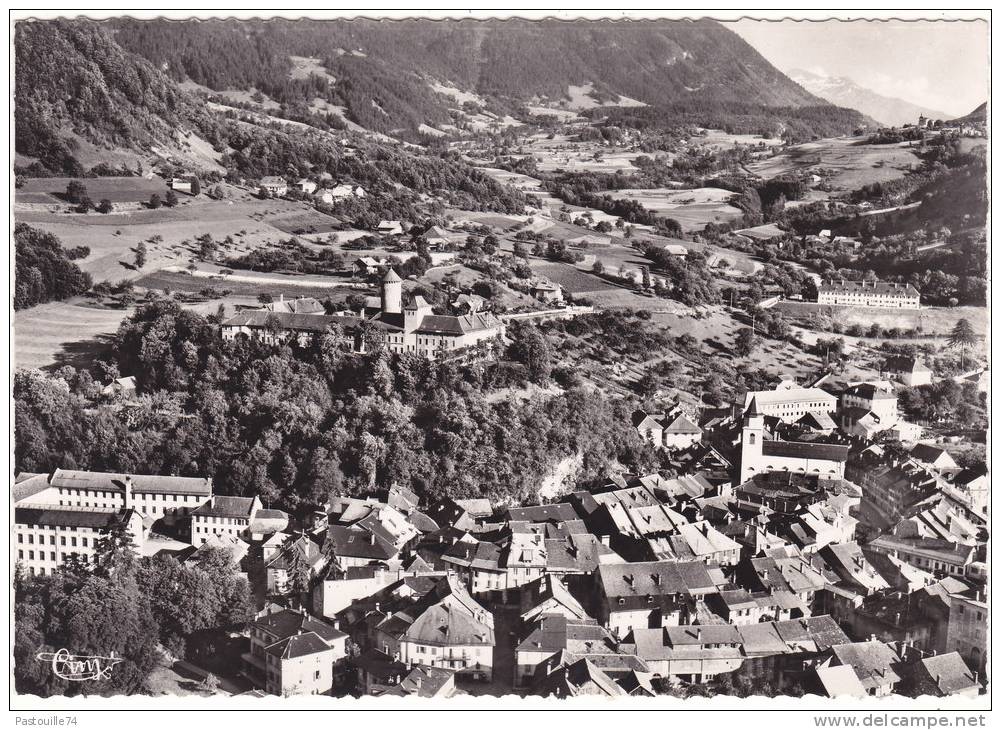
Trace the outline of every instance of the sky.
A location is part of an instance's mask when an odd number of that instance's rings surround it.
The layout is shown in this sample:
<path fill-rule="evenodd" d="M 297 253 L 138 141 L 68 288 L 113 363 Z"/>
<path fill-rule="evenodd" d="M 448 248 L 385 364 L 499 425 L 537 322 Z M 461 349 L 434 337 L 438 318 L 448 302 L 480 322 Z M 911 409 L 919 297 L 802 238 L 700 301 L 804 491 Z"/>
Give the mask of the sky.
<path fill-rule="evenodd" d="M 965 115 L 988 99 L 989 87 L 989 27 L 986 21 L 959 22 L 931 21 L 837 21 L 799 22 L 790 20 L 768 21 L 742 19 L 725 25 L 740 35 L 770 62 L 783 72 L 800 69 L 828 76 L 845 77 L 882 95 L 898 98 L 955 116 Z"/>

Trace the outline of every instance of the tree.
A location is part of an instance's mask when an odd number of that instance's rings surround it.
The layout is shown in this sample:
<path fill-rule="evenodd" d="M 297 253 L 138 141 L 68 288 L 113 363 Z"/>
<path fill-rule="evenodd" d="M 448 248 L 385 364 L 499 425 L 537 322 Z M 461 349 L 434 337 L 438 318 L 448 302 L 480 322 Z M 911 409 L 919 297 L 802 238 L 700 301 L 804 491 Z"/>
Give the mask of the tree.
<path fill-rule="evenodd" d="M 86 213 L 95 207 L 92 200 L 89 196 L 84 195 L 80 200 L 75 210 L 79 213 Z"/>
<path fill-rule="evenodd" d="M 176 193 L 172 190 L 168 190 L 165 196 L 164 203 L 167 207 L 175 207 L 178 203 L 178 199 Z"/>
<path fill-rule="evenodd" d="M 150 196 L 148 207 L 152 209 L 158 209 L 162 204 L 161 197 L 155 193 Z"/>
<path fill-rule="evenodd" d="M 302 550 L 297 543 L 301 540 L 308 540 L 305 536 L 292 534 L 286 540 L 283 547 L 283 557 L 285 561 L 288 578 L 288 592 L 293 596 L 297 603 L 301 604 L 302 596 L 310 589 L 311 569 Z"/>
<path fill-rule="evenodd" d="M 544 335 L 535 327 L 531 325 L 526 325 L 518 328 L 517 332 L 513 333 L 513 341 L 511 347 L 511 356 L 517 361 L 525 365 L 533 382 L 541 384 L 548 380 L 551 373 L 553 361 L 552 349 Z"/>
<path fill-rule="evenodd" d="M 117 524 L 95 542 L 95 574 L 102 575 L 110 575 L 119 570 L 130 570 L 135 566 L 137 557 L 136 547 L 131 533 L 125 524 Z"/>
<path fill-rule="evenodd" d="M 145 264 L 147 260 L 147 249 L 144 241 L 140 241 L 135 248 L 135 257 L 134 262 L 137 269 L 141 269 Z"/>
<path fill-rule="evenodd" d="M 604 266 L 601 261 L 596 259 L 592 267 L 592 272 L 598 275 L 604 274 Z"/>
<path fill-rule="evenodd" d="M 103 214 L 107 214 L 113 211 L 113 205 L 109 199 L 106 198 L 102 199 L 97 207 L 97 211 Z"/>
<path fill-rule="evenodd" d="M 87 197 L 87 188 L 78 180 L 71 180 L 67 185 L 65 196 L 68 202 L 75 204 L 78 204 L 83 198 Z"/>
<path fill-rule="evenodd" d="M 642 287 L 645 291 L 651 287 L 651 278 L 649 268 L 648 266 L 641 267 L 642 280 Z"/>
<path fill-rule="evenodd" d="M 965 359 L 967 351 L 978 343 L 978 338 L 971 324 L 966 318 L 962 318 L 956 324 L 949 335 L 948 342 L 949 347 L 955 349 L 959 349 L 961 353 L 962 363 L 962 367 L 965 371 Z"/>
<path fill-rule="evenodd" d="M 200 194 L 201 190 L 200 181 L 196 176 L 191 179 L 191 186 L 190 191 L 192 196 L 196 196 Z"/>
<path fill-rule="evenodd" d="M 743 328 L 737 332 L 734 345 L 736 354 L 740 357 L 748 357 L 754 350 L 757 345 L 757 338 L 751 328 Z"/>

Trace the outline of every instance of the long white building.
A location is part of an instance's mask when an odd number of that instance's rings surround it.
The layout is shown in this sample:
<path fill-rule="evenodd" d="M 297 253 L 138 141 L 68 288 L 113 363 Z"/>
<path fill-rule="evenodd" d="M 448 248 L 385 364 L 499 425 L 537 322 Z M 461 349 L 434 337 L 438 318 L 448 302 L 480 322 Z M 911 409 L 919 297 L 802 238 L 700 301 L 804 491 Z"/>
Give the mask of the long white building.
<path fill-rule="evenodd" d="M 818 303 L 828 305 L 858 306 L 874 308 L 895 308 L 916 309 L 920 308 L 920 293 L 912 285 L 889 282 L 834 280 L 822 280 L 818 288 Z"/>
<path fill-rule="evenodd" d="M 133 509 L 87 508 L 68 506 L 16 506 L 14 525 L 16 563 L 30 575 L 50 575 L 73 555 L 87 563 L 95 562 L 96 550 L 101 538 L 120 526 L 129 532 L 137 549 L 141 549 L 144 539 L 143 522 L 141 516 Z"/>
<path fill-rule="evenodd" d="M 763 416 L 771 416 L 788 423 L 794 423 L 808 413 L 829 413 L 837 410 L 837 397 L 819 388 L 808 388 L 800 387 L 792 381 L 783 381 L 772 391 L 749 391 L 745 397 L 742 412 L 746 412 L 753 399 L 757 406 L 757 413 Z"/>

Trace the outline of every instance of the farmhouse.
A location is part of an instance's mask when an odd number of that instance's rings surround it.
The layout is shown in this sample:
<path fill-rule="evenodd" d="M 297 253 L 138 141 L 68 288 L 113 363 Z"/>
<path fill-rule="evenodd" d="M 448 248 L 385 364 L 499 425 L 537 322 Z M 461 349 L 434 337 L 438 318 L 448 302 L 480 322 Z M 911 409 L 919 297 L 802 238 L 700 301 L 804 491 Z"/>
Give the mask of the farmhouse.
<path fill-rule="evenodd" d="M 136 395 L 137 389 L 137 384 L 134 376 L 119 377 L 113 381 L 102 389 L 102 395 L 109 396 L 120 396 L 125 400 L 133 399 Z"/>
<path fill-rule="evenodd" d="M 659 249 L 672 256 L 683 257 L 687 256 L 689 250 L 683 246 L 675 244 L 665 244 L 659 247 Z"/>
<path fill-rule="evenodd" d="M 262 192 L 268 195 L 278 197 L 286 195 L 288 191 L 288 185 L 285 179 L 275 176 L 266 176 L 260 179 L 259 187 Z"/>
<path fill-rule="evenodd" d="M 828 305 L 853 306 L 876 308 L 893 308 L 916 309 L 920 308 L 920 293 L 912 285 L 889 282 L 861 281 L 849 281 L 843 280 L 823 280 L 818 287 L 818 303 Z"/>
<path fill-rule="evenodd" d="M 932 382 L 932 370 L 920 359 L 915 357 L 897 356 L 889 358 L 883 366 L 882 371 L 885 375 L 893 377 L 909 387 L 928 384 Z"/>
<path fill-rule="evenodd" d="M 317 188 L 317 184 L 313 181 L 304 178 L 297 181 L 296 186 L 303 194 L 311 194 L 315 192 Z"/>
<path fill-rule="evenodd" d="M 389 265 L 388 261 L 382 258 L 366 257 L 361 257 L 356 259 L 353 265 L 354 271 L 357 275 L 364 276 L 372 276 L 381 275 Z"/>
<path fill-rule="evenodd" d="M 170 188 L 176 192 L 184 192 L 190 194 L 192 193 L 193 181 L 192 177 L 188 176 L 184 176 L 180 177 L 175 177 L 170 180 Z"/>
<path fill-rule="evenodd" d="M 418 237 L 432 250 L 437 250 L 444 249 L 461 240 L 461 236 L 450 232 L 439 226 L 433 226 Z"/>
<path fill-rule="evenodd" d="M 381 235 L 392 236 L 403 235 L 403 227 L 400 221 L 392 220 L 382 220 L 379 223 L 375 231 Z"/>
<path fill-rule="evenodd" d="M 545 281 L 539 281 L 531 285 L 530 289 L 530 293 L 532 297 L 544 303 L 563 303 L 563 292 L 560 286 L 551 282 Z"/>

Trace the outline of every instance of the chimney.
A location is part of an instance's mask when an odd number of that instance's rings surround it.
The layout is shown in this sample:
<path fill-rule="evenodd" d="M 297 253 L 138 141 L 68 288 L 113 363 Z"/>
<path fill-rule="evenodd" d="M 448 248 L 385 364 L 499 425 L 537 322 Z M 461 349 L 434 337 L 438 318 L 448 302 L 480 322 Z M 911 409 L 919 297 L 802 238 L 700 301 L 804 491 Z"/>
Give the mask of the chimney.
<path fill-rule="evenodd" d="M 124 509 L 129 509 L 132 507 L 133 497 L 132 490 L 133 492 L 133 481 L 131 475 L 125 475 L 124 481 L 123 500 Z"/>
<path fill-rule="evenodd" d="M 339 626 L 340 622 L 339 619 L 334 619 L 332 623 L 332 624 L 334 628 L 339 630 Z"/>
<path fill-rule="evenodd" d="M 376 601 L 374 605 L 374 610 L 378 612 L 380 609 L 380 602 Z"/>

